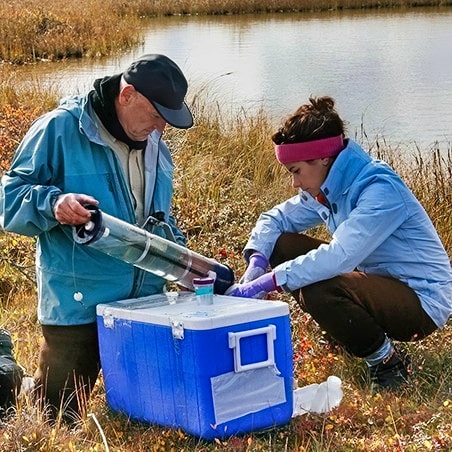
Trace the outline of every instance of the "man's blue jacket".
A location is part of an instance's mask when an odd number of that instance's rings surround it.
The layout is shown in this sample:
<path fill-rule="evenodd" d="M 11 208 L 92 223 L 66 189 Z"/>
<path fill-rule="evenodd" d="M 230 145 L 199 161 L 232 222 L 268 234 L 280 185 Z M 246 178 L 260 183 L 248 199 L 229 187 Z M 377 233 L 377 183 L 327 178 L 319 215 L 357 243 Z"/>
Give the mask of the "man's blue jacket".
<path fill-rule="evenodd" d="M 59 107 L 41 117 L 33 123 L 17 150 L 10 169 L 2 178 L 0 186 L 0 224 L 5 230 L 28 236 L 37 236 L 36 251 L 36 269 L 38 292 L 38 320 L 45 325 L 74 325 L 90 323 L 96 320 L 95 308 L 97 304 L 163 292 L 165 280 L 105 254 L 88 246 L 74 244 L 71 226 L 59 224 L 54 216 L 53 206 L 58 196 L 64 193 L 82 193 L 92 196 L 99 201 L 99 207 L 102 211 L 132 224 L 136 222 L 130 191 L 119 160 L 113 151 L 101 140 L 97 124 L 93 118 L 87 96 L 75 96 L 61 100 Z M 146 180 L 154 182 L 146 185 L 145 204 L 151 212 L 162 211 L 173 230 L 178 243 L 185 245 L 185 240 L 170 214 L 171 201 L 173 193 L 173 163 L 169 150 L 163 141 L 150 135 L 145 153 L 158 153 L 156 167 L 146 169 Z M 81 292 L 84 298 L 78 302 L 74 298 L 74 292 Z"/>

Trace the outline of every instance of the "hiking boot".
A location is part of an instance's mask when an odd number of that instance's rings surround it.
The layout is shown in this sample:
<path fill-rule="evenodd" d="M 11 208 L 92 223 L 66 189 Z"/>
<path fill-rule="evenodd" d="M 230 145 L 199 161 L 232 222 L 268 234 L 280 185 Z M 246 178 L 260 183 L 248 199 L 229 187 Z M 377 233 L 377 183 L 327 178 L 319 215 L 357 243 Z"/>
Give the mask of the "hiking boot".
<path fill-rule="evenodd" d="M 393 349 L 389 356 L 380 363 L 369 368 L 371 382 L 379 389 L 386 389 L 394 391 L 399 389 L 408 382 L 408 377 L 409 373 L 408 369 L 409 363 L 409 357 L 401 354 L 398 350 Z"/>
<path fill-rule="evenodd" d="M 22 367 L 17 364 L 13 354 L 13 345 L 10 333 L 6 330 L 0 328 L 0 418 L 2 418 L 7 412 L 9 408 L 15 405 L 16 401 L 16 397 L 19 391 L 24 373 Z"/>

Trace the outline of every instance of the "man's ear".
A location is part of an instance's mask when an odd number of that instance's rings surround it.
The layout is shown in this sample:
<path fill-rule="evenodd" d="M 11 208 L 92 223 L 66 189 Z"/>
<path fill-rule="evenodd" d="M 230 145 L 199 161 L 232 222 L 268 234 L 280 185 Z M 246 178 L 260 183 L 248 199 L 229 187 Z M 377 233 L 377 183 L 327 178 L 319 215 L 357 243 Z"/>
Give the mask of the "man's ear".
<path fill-rule="evenodd" d="M 126 85 L 121 89 L 119 93 L 118 100 L 119 104 L 123 106 L 127 105 L 131 102 L 136 91 L 134 87 L 131 85 Z"/>

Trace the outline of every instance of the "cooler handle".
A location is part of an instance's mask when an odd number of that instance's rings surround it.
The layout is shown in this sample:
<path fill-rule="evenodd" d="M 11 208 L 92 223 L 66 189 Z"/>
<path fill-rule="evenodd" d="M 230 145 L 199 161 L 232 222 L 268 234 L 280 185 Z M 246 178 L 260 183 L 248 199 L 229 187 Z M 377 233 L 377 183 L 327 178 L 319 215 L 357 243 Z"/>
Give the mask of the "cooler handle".
<path fill-rule="evenodd" d="M 246 331 L 238 332 L 237 333 L 231 332 L 228 333 L 229 343 L 229 348 L 234 349 L 234 369 L 236 373 L 264 367 L 275 366 L 274 340 L 276 339 L 276 326 L 271 324 L 269 326 Z M 241 360 L 241 356 L 240 339 L 255 335 L 260 335 L 265 333 L 267 336 L 267 360 L 248 364 L 242 365 Z"/>

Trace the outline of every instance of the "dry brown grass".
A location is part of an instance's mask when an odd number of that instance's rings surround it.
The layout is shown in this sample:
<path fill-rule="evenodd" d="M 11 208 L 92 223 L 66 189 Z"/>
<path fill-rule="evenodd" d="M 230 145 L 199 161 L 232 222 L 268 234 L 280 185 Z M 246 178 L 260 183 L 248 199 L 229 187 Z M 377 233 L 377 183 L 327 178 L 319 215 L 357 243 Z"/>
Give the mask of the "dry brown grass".
<path fill-rule="evenodd" d="M 123 452 L 130 450 L 139 452 L 194 451 L 198 452 L 217 451 L 358 451 L 362 452 L 375 451 L 448 451 L 452 446 L 452 439 L 450 435 L 451 415 L 450 382 L 452 374 L 452 333 L 450 326 L 417 344 L 409 344 L 408 349 L 414 359 L 413 386 L 397 396 L 389 393 L 371 393 L 366 384 L 365 372 L 361 362 L 328 345 L 317 327 L 308 316 L 304 315 L 291 303 L 295 375 L 300 386 L 323 381 L 330 375 L 335 375 L 342 379 L 344 397 L 338 408 L 325 415 L 304 415 L 293 419 L 289 424 L 263 432 L 250 433 L 228 439 L 209 442 L 197 439 L 179 430 L 132 421 L 125 416 L 111 412 L 106 405 L 101 377 L 92 398 L 85 407 L 85 415 L 76 428 L 70 429 L 62 424 L 48 425 L 26 395 L 20 396 L 16 412 L 0 424 L 0 452 L 35 451 L 108 451 Z M 36 365 L 39 334 L 35 316 L 35 297 L 33 293 L 16 293 L 9 303 L 0 309 L 0 324 L 12 330 L 17 360 L 31 372 Z"/>
<path fill-rule="evenodd" d="M 134 2 L 121 2 L 112 0 L 98 1 L 81 0 L 74 2 L 55 2 L 51 0 L 38 1 L 34 0 L 20 0 L 13 2 L 1 0 L 0 5 L 2 13 L 0 20 L 0 60 L 16 63 L 40 60 L 54 60 L 86 56 L 91 57 L 100 56 L 127 49 L 139 42 L 140 18 L 137 12 L 133 7 Z"/>

